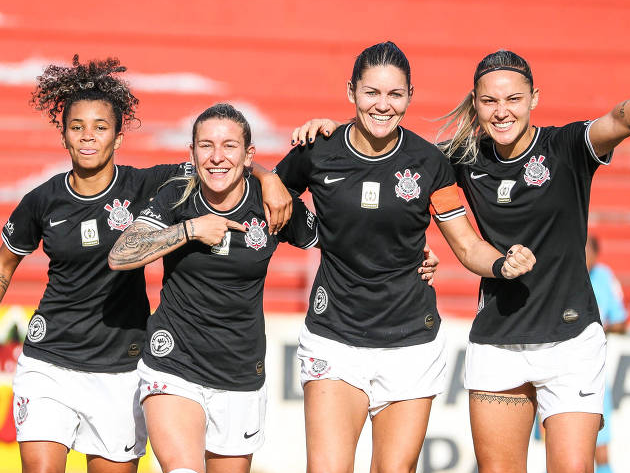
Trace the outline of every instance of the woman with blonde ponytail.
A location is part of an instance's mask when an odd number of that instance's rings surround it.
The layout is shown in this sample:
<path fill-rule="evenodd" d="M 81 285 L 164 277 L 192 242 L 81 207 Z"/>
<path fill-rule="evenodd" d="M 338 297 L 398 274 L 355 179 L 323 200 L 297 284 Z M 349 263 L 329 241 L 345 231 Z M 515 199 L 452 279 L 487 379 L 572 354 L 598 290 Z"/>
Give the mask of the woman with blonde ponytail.
<path fill-rule="evenodd" d="M 546 427 L 547 469 L 549 473 L 572 473 L 593 472 L 596 437 L 602 421 L 606 342 L 585 261 L 585 248 L 591 181 L 598 166 L 610 164 L 614 148 L 630 136 L 630 100 L 622 101 L 597 120 L 582 120 L 558 127 L 538 127 L 530 124 L 530 113 L 537 106 L 539 91 L 535 88 L 531 70 L 525 59 L 510 51 L 500 50 L 485 57 L 478 65 L 473 78 L 473 88 L 462 103 L 444 118 L 448 121 L 441 131 L 455 127 L 454 138 L 440 146 L 449 158 L 484 238 L 501 251 L 513 241 L 519 241 L 531 248 L 538 260 L 533 270 L 510 282 L 481 278 L 477 313 L 471 329 L 466 358 L 465 387 L 469 389 L 471 425 L 479 472 L 521 473 L 526 471 L 528 442 L 537 411 Z M 318 132 L 330 134 L 338 124 L 325 119 L 310 121 L 293 133 L 302 141 Z"/>

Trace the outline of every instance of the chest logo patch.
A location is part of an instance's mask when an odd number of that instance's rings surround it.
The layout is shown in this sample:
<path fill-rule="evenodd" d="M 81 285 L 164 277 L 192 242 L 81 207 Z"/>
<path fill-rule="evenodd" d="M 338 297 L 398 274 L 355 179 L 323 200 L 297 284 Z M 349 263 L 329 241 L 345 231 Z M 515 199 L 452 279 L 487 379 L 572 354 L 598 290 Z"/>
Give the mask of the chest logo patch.
<path fill-rule="evenodd" d="M 120 199 L 114 199 L 113 205 L 108 204 L 104 206 L 104 209 L 110 212 L 107 222 L 112 230 L 117 229 L 115 230 L 124 231 L 133 221 L 133 216 L 127 207 L 130 205 L 130 201 L 126 200 L 121 204 Z"/>
<path fill-rule="evenodd" d="M 548 168 L 542 164 L 545 159 L 541 154 L 538 159 L 534 156 L 530 158 L 529 162 L 524 165 L 525 168 L 524 179 L 528 186 L 534 185 L 540 187 L 546 181 L 550 180 L 550 172 Z"/>
<path fill-rule="evenodd" d="M 253 248 L 257 251 L 261 248 L 266 246 L 267 237 L 263 229 L 266 227 L 266 223 L 264 220 L 259 223 L 257 218 L 252 218 L 251 222 L 243 222 L 243 226 L 247 229 L 247 233 L 245 235 L 245 242 L 247 247 Z"/>
<path fill-rule="evenodd" d="M 85 221 L 81 222 L 81 232 L 82 246 L 86 247 L 90 246 L 94 246 L 99 244 L 99 239 L 98 228 L 96 219 L 92 219 Z"/>
<path fill-rule="evenodd" d="M 361 208 L 374 209 L 379 208 L 380 190 L 380 182 L 363 182 L 362 185 Z"/>
<path fill-rule="evenodd" d="M 28 326 L 27 336 L 30 342 L 36 343 L 40 341 L 45 337 L 47 328 L 45 319 L 40 315 L 36 313 L 31 319 Z"/>
<path fill-rule="evenodd" d="M 412 175 L 409 169 L 405 169 L 404 174 L 399 171 L 395 173 L 395 177 L 400 181 L 396 184 L 395 189 L 396 196 L 402 198 L 408 202 L 413 199 L 419 197 L 421 190 L 417 182 L 420 177 L 420 174 L 416 172 Z"/>
<path fill-rule="evenodd" d="M 497 203 L 511 203 L 511 191 L 517 181 L 511 180 L 502 180 L 497 190 Z"/>

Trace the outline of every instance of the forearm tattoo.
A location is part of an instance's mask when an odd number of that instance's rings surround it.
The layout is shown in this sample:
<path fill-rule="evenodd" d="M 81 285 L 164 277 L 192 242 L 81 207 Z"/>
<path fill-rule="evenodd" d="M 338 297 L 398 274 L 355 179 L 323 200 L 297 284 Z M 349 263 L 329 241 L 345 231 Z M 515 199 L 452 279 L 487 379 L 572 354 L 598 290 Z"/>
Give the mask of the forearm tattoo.
<path fill-rule="evenodd" d="M 10 282 L 10 278 L 8 278 L 4 275 L 0 274 L 0 300 L 8 288 Z"/>
<path fill-rule="evenodd" d="M 498 404 L 505 403 L 508 405 L 512 404 L 515 405 L 522 405 L 532 403 L 536 400 L 529 397 L 523 397 L 509 396 L 498 394 L 490 393 L 474 392 L 470 392 L 469 395 L 471 400 L 475 400 L 481 402 L 487 401 L 489 403 L 497 402 Z"/>
<path fill-rule="evenodd" d="M 167 228 L 159 230 L 153 230 L 150 226 L 143 225 L 136 228 L 130 228 L 115 244 L 110 253 L 110 261 L 117 265 L 122 265 L 141 262 L 156 255 L 161 256 L 170 252 L 178 244 L 185 241 L 185 236 L 182 225 L 178 224 Z"/>
<path fill-rule="evenodd" d="M 193 220 L 188 220 L 189 224 L 189 233 L 190 239 L 194 239 L 195 235 L 195 232 Z M 183 223 L 186 224 L 186 222 Z"/>

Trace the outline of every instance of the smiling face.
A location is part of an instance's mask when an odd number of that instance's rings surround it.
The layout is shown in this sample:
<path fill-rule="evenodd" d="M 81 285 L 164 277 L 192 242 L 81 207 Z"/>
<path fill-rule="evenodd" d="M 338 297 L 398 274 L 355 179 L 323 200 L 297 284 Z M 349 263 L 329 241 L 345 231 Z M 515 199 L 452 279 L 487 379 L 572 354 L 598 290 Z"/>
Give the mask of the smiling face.
<path fill-rule="evenodd" d="M 528 147 L 536 131 L 530 125 L 530 112 L 536 107 L 538 100 L 538 89 L 531 90 L 531 86 L 523 74 L 514 71 L 500 70 L 485 74 L 478 80 L 474 93 L 474 104 L 481 128 L 494 140 L 498 152 L 506 159 L 518 156 Z"/>
<path fill-rule="evenodd" d="M 397 67 L 392 65 L 369 67 L 363 71 L 362 76 L 354 85 L 348 81 L 347 90 L 348 98 L 356 107 L 356 119 L 353 145 L 365 154 L 372 155 L 388 151 L 389 146 L 393 147 L 397 139 L 397 127 L 404 115 L 410 102 L 413 91 L 413 87 L 408 84 L 405 73 Z"/>
<path fill-rule="evenodd" d="M 68 150 L 72 161 L 74 170 L 80 172 L 96 172 L 113 165 L 114 151 L 120 147 L 123 137 L 122 132 L 116 132 L 115 127 L 116 123 L 112 105 L 104 100 L 80 100 L 72 104 L 68 112 L 64 130 L 61 137 L 63 146 Z"/>
<path fill-rule="evenodd" d="M 195 164 L 202 186 L 202 191 L 207 200 L 219 210 L 228 210 L 238 203 L 244 192 L 244 183 L 243 176 L 244 168 L 251 165 L 256 148 L 252 145 L 245 147 L 245 141 L 241 125 L 229 119 L 212 118 L 198 123 L 194 142 L 191 146 L 191 160 Z"/>

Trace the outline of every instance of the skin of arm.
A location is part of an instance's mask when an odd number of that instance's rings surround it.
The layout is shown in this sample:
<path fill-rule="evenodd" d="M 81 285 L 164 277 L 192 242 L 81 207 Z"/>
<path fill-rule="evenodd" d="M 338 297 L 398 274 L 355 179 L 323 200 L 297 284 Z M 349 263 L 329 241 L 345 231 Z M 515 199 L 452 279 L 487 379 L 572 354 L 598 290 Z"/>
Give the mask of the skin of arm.
<path fill-rule="evenodd" d="M 610 112 L 603 116 L 593 123 L 589 131 L 589 137 L 592 145 L 597 156 L 604 156 L 613 150 L 617 145 L 630 136 L 630 99 L 617 104 Z"/>
<path fill-rule="evenodd" d="M 213 214 L 208 215 L 184 221 L 164 229 L 157 229 L 143 222 L 135 222 L 123 232 L 110 251 L 108 261 L 110 268 L 114 270 L 127 270 L 141 267 L 179 248 L 188 242 L 186 238 L 187 233 L 190 241 L 195 240 L 210 246 L 216 245 L 220 243 L 229 229 L 245 232 L 246 230 L 243 225 Z"/>
<path fill-rule="evenodd" d="M 269 228 L 270 234 L 277 234 L 290 219 L 292 211 L 292 199 L 290 194 L 280 179 L 276 174 L 269 171 L 262 166 L 256 163 L 252 163 L 252 174 L 261 182 L 264 211 Z"/>
<path fill-rule="evenodd" d="M 461 263 L 469 270 L 482 277 L 494 277 L 492 270 L 493 263 L 504 255 L 478 236 L 465 216 L 461 216 L 451 220 L 440 222 L 436 222 L 447 242 Z M 536 260 L 532 252 L 527 248 L 520 245 L 514 245 L 509 250 L 501 270 L 502 275 L 507 279 L 512 279 L 532 270 Z"/>
<path fill-rule="evenodd" d="M 0 248 L 0 302 L 1 302 L 7 290 L 12 277 L 18 265 L 23 258 L 23 256 L 14 254 L 3 244 Z"/>

